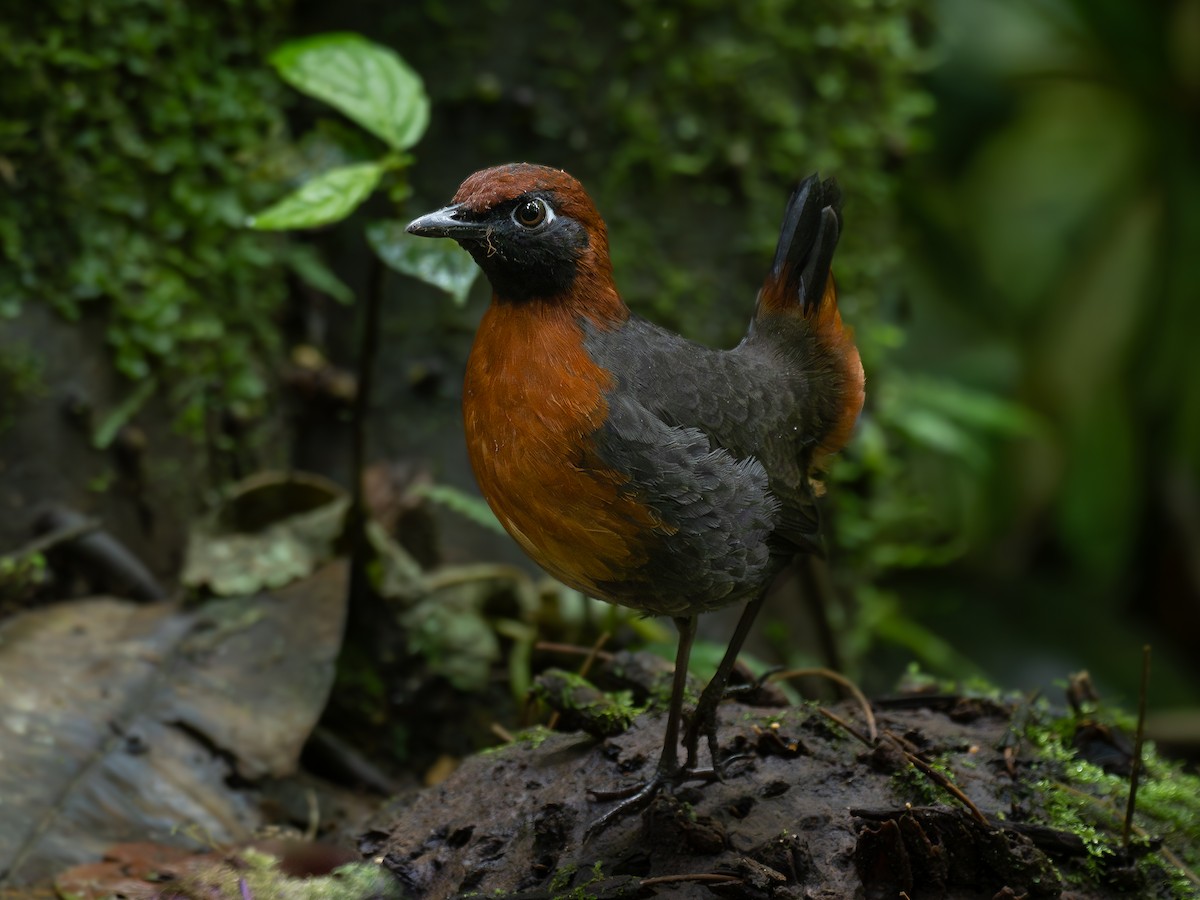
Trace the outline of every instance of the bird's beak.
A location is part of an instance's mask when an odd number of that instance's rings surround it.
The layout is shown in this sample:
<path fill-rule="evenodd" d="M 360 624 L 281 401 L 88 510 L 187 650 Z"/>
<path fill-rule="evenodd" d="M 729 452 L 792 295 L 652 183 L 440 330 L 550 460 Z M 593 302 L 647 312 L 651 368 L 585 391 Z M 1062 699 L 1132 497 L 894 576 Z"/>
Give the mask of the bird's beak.
<path fill-rule="evenodd" d="M 465 211 L 461 204 L 455 204 L 427 214 L 414 220 L 407 226 L 406 231 L 411 234 L 428 237 L 446 237 L 458 240 L 483 238 L 486 234 L 486 227 L 481 223 L 462 219 Z"/>

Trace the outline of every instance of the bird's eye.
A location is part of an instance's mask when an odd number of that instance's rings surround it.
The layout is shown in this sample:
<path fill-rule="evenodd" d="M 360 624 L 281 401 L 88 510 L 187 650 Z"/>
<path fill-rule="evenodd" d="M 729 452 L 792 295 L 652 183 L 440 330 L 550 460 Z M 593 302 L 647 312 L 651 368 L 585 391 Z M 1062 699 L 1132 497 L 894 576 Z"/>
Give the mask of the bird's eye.
<path fill-rule="evenodd" d="M 518 205 L 513 212 L 513 218 L 515 222 L 525 228 L 536 228 L 553 217 L 545 201 L 538 198 L 534 198 Z"/>

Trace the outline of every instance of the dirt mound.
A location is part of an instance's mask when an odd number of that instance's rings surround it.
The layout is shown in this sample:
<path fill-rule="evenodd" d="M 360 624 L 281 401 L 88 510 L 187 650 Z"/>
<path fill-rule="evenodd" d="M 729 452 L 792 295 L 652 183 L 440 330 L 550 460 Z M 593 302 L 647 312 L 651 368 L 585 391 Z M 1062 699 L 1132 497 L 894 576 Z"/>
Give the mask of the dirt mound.
<path fill-rule="evenodd" d="M 643 715 L 622 735 L 602 740 L 579 734 L 535 732 L 512 744 L 467 760 L 448 781 L 422 794 L 390 824 L 363 836 L 361 850 L 382 860 L 413 897 L 514 896 L 523 898 L 694 897 L 777 898 L 929 897 L 988 898 L 1117 896 L 1096 891 L 1064 893 L 1062 874 L 1080 870 L 1088 854 L 1076 835 L 1019 821 L 1031 809 L 1030 791 L 1022 784 L 1040 764 L 1014 756 L 1008 711 L 996 703 L 954 701 L 880 713 L 878 742 L 869 744 L 856 705 L 830 708 L 856 735 L 814 706 L 771 710 L 727 702 L 721 709 L 720 745 L 733 755 L 722 781 L 690 782 L 665 792 L 649 806 L 586 840 L 586 828 L 611 805 L 591 798 L 588 790 L 609 791 L 649 777 L 659 754 L 663 716 Z"/>

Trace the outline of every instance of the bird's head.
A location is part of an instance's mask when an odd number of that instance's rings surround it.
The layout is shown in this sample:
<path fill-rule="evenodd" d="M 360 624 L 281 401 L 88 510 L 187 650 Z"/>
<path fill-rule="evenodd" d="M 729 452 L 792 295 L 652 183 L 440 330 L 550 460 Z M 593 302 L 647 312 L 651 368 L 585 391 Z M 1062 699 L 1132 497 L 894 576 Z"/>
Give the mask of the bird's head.
<path fill-rule="evenodd" d="M 584 297 L 609 304 L 615 299 L 605 225 L 591 200 L 578 181 L 564 171 L 520 162 L 478 171 L 464 181 L 449 206 L 420 217 L 409 224 L 406 231 L 419 236 L 452 238 L 467 250 L 487 276 L 498 299 L 509 302 Z"/>

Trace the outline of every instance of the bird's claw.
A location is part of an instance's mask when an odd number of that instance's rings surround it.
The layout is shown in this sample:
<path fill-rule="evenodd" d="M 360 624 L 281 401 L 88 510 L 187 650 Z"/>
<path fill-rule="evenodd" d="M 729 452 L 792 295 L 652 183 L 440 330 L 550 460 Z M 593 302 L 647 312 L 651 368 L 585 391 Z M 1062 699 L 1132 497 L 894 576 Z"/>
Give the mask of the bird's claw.
<path fill-rule="evenodd" d="M 698 763 L 698 749 L 700 734 L 704 735 L 717 779 L 721 781 L 724 768 L 737 757 L 720 760 L 717 735 L 717 711 L 721 702 L 726 699 L 755 695 L 769 683 L 771 676 L 783 668 L 773 666 L 751 681 L 731 685 L 727 683 L 718 691 L 711 690 L 711 685 L 703 692 L 688 724 L 684 740 L 687 753 L 686 768 L 694 771 Z"/>
<path fill-rule="evenodd" d="M 590 824 L 584 832 L 584 841 L 589 840 L 619 819 L 648 805 L 663 787 L 665 780 L 661 774 L 656 774 L 653 778 L 642 784 L 610 792 L 588 790 L 593 799 L 598 801 L 615 800 L 621 801 Z"/>
<path fill-rule="evenodd" d="M 710 781 L 721 780 L 720 773 L 714 768 L 684 767 L 672 774 L 658 771 L 646 782 L 611 791 L 588 790 L 592 799 L 600 802 L 612 800 L 621 801 L 590 824 L 584 832 L 584 841 L 588 840 L 618 820 L 649 805 L 665 786 L 675 786 L 691 781 Z"/>
<path fill-rule="evenodd" d="M 729 699 L 754 695 L 770 683 L 772 676 L 784 670 L 783 666 L 776 665 L 768 668 L 752 680 L 726 685 L 723 694 L 723 699 Z"/>

